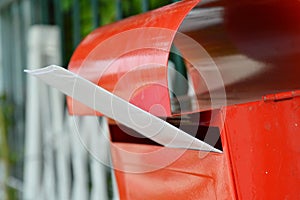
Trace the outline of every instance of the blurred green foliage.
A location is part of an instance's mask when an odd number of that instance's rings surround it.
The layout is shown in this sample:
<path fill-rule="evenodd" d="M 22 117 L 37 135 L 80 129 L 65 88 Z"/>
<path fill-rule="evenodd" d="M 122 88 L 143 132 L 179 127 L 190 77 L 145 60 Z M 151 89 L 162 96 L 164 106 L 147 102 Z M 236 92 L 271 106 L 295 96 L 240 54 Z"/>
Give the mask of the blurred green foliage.
<path fill-rule="evenodd" d="M 96 0 L 98 5 L 97 13 L 99 17 L 99 26 L 107 25 L 116 21 L 118 16 L 122 16 L 122 18 L 126 18 L 143 12 L 143 0 L 121 0 L 121 5 L 118 5 L 117 0 Z M 63 28 L 64 42 L 63 65 L 67 66 L 70 58 L 73 53 L 75 47 L 72 39 L 74 36 L 73 22 L 74 8 L 74 0 L 61 0 L 61 4 L 63 20 L 64 27 Z M 79 0 L 80 18 L 80 32 L 81 38 L 83 38 L 93 31 L 94 27 L 93 22 L 94 18 L 93 13 L 92 0 Z M 158 8 L 173 2 L 172 0 L 148 0 L 147 9 L 152 10 Z"/>
<path fill-rule="evenodd" d="M 1 95 L 0 98 L 0 162 L 3 166 L 4 174 L 3 180 L 0 181 L 4 183 L 3 187 L 5 194 L 4 199 L 15 199 L 17 194 L 15 189 L 8 187 L 8 180 L 11 174 L 10 170 L 11 166 L 16 160 L 16 156 L 11 150 L 9 144 L 8 137 L 9 129 L 13 124 L 13 108 L 12 104 L 8 101 L 6 95 Z"/>
<path fill-rule="evenodd" d="M 12 107 L 8 102 L 5 95 L 1 95 L 0 98 L 0 150 L 1 148 L 0 155 L 0 160 L 10 162 L 9 155 L 8 138 L 8 131 L 10 125 L 11 127 L 12 119 L 12 115 L 13 111 Z"/>
<path fill-rule="evenodd" d="M 116 0 L 98 0 L 99 7 L 98 11 L 100 18 L 100 25 L 104 25 L 112 23 L 116 21 L 117 11 L 117 5 Z M 80 8 L 81 30 L 81 34 L 83 37 L 90 33 L 93 29 L 92 18 L 93 20 L 92 12 L 91 1 L 83 0 L 79 0 Z M 142 12 L 142 0 L 122 0 L 121 2 L 122 10 L 121 10 L 123 19 L 130 16 L 138 14 Z M 149 5 L 148 6 L 150 10 L 161 7 L 170 3 L 170 0 L 148 0 Z M 62 8 L 64 13 L 69 13 L 72 11 L 74 0 L 62 0 Z M 65 19 L 69 22 L 71 20 Z M 68 16 L 71 17 L 71 15 Z"/>

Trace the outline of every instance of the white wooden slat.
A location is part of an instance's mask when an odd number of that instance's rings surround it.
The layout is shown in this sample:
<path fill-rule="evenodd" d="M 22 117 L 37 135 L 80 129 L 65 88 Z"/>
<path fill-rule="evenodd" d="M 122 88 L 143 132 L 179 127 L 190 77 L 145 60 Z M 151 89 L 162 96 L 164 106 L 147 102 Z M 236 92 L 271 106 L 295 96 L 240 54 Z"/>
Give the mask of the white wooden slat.
<path fill-rule="evenodd" d="M 112 168 L 111 170 L 112 182 L 112 186 L 113 196 L 112 200 L 120 200 L 118 187 L 116 179 L 114 170 Z"/>
<path fill-rule="evenodd" d="M 41 169 L 41 156 L 42 148 L 41 144 L 40 121 L 40 108 L 39 104 L 41 103 L 39 99 L 39 82 L 31 77 L 27 77 L 27 89 L 26 112 L 26 121 L 25 144 L 25 149 L 24 172 L 24 194 L 23 198 L 26 200 L 32 200 L 36 199 L 36 191 L 40 191 Z M 39 34 L 37 29 L 32 28 L 29 30 L 28 45 L 28 68 L 35 69 L 42 65 L 41 47 L 38 42 Z"/>
<path fill-rule="evenodd" d="M 66 112 L 66 114 L 64 119 L 64 123 L 62 126 L 62 130 L 57 133 L 56 143 L 56 159 L 57 177 L 57 181 L 56 186 L 57 184 L 58 198 L 60 200 L 71 199 L 71 143 L 70 139 L 72 135 L 71 132 L 69 125 L 69 120 L 72 120 Z"/>
<path fill-rule="evenodd" d="M 62 161 L 60 162 L 65 163 L 63 159 L 65 158 L 67 159 L 68 154 L 69 150 L 64 148 L 69 148 L 70 147 L 65 145 L 67 144 L 62 143 L 58 146 L 57 143 L 62 141 L 61 138 L 63 137 L 64 131 L 64 124 L 63 126 L 64 120 L 64 96 L 56 90 L 52 88 L 49 88 L 50 103 L 51 111 L 50 110 L 51 116 L 51 120 L 52 140 L 53 156 L 56 156 L 55 158 L 53 157 L 53 169 L 55 169 L 54 165 L 59 166 L 57 162 Z M 57 172 L 53 174 L 53 177 L 56 177 L 57 179 L 53 186 L 55 190 L 55 199 L 67 199 L 67 193 L 68 191 L 66 187 L 69 185 L 62 185 L 68 183 L 64 181 L 66 179 L 64 179 L 66 175 L 62 174 L 59 170 L 64 170 L 64 168 L 62 169 L 57 168 Z M 68 165 L 68 160 L 66 160 L 66 165 L 67 163 Z M 60 156 L 60 159 L 56 157 Z M 60 174 L 63 177 L 59 177 Z M 69 173 L 65 171 L 64 171 L 62 172 Z M 62 148 L 58 150 L 58 148 Z M 61 157 L 60 155 L 61 153 L 62 155 Z M 56 173 L 57 176 L 55 176 Z"/>
<path fill-rule="evenodd" d="M 106 180 L 107 182 L 106 173 L 107 171 L 105 167 L 95 159 L 93 158 L 92 157 L 90 163 L 91 161 L 92 183 L 91 200 L 107 200 L 108 198 L 107 189 L 107 185 Z"/>
<path fill-rule="evenodd" d="M 104 165 L 108 163 L 108 151 L 109 145 L 105 129 L 103 129 L 101 121 L 100 124 L 97 116 L 87 116 L 82 118 L 82 130 L 84 130 L 84 133 L 89 135 L 91 141 L 87 145 L 90 157 L 91 177 L 92 186 L 91 195 L 91 200 L 108 200 L 107 179 L 106 177 L 107 173 L 107 166 Z"/>
<path fill-rule="evenodd" d="M 72 198 L 74 200 L 78 200 L 87 199 L 89 198 L 88 179 L 88 167 L 87 163 L 88 159 L 88 155 L 86 150 L 83 145 L 84 144 L 82 140 L 86 141 L 86 135 L 82 133 L 81 127 L 80 118 L 74 117 L 70 117 L 74 120 L 69 121 L 71 122 L 70 126 L 72 129 L 72 136 L 70 137 L 72 144 L 72 153 L 73 177 Z"/>
<path fill-rule="evenodd" d="M 53 144 L 55 151 L 56 158 L 55 162 L 57 171 L 56 170 L 57 179 L 55 184 L 57 193 L 56 199 L 62 199 L 60 200 L 70 199 L 70 185 L 71 181 L 70 162 L 70 146 L 69 142 L 70 134 L 70 129 L 67 122 L 66 122 L 68 115 L 64 116 L 64 95 L 60 93 L 60 92 L 53 88 L 49 88 L 50 102 L 52 118 L 51 119 L 51 127 L 53 131 L 54 135 L 53 134 L 55 144 Z M 51 56 L 57 60 L 55 62 L 61 63 L 61 56 L 58 50 L 50 53 L 55 56 Z M 60 44 L 57 39 L 57 45 L 59 49 Z"/>
<path fill-rule="evenodd" d="M 112 189 L 113 195 L 112 200 L 118 200 L 120 199 L 119 194 L 118 188 L 114 171 L 114 168 L 112 163 L 111 156 L 110 146 L 107 143 L 107 150 L 106 154 L 107 158 L 109 161 L 105 161 L 108 162 L 110 167 L 109 171 L 112 179 Z M 108 120 L 106 117 L 103 117 L 102 116 L 100 125 L 103 130 L 104 135 L 106 138 L 110 138 L 110 136 Z"/>
<path fill-rule="evenodd" d="M 26 133 L 25 156 L 24 179 L 24 199 L 32 200 L 39 199 L 56 199 L 56 187 L 55 173 L 54 146 L 53 142 L 55 133 L 58 131 L 63 118 L 57 114 L 59 109 L 62 111 L 58 101 L 62 101 L 62 99 L 52 98 L 53 94 L 48 94 L 54 89 L 50 89 L 36 80 L 29 78 L 28 81 L 28 88 L 26 120 Z M 30 27 L 29 38 L 28 68 L 35 69 L 46 65 L 50 63 L 54 63 L 61 64 L 61 59 L 59 51 L 60 46 L 59 31 L 58 27 L 54 26 L 38 25 Z M 52 111 L 50 107 L 54 110 L 54 116 L 51 115 Z M 42 153 L 44 156 L 44 160 L 42 160 Z M 48 38 L 45 40 L 45 35 Z"/>
<path fill-rule="evenodd" d="M 100 178 L 96 181 L 99 181 L 98 185 L 103 184 L 101 187 L 102 191 L 98 190 L 94 192 L 97 194 L 91 194 L 95 196 L 95 199 L 90 199 L 93 200 L 105 198 L 108 199 L 108 193 L 107 186 L 108 188 L 106 177 L 103 177 L 106 173 L 110 173 L 112 180 L 112 182 L 113 200 L 120 200 L 118 188 L 115 176 L 114 171 L 113 165 L 111 160 L 110 145 L 109 143 L 110 139 L 109 132 L 108 121 L 106 117 L 101 117 L 99 121 L 99 124 L 97 132 L 93 131 L 97 134 L 94 134 L 91 145 L 91 149 L 93 161 L 90 162 L 98 163 L 95 165 L 100 165 L 101 167 L 101 173 L 102 174 L 98 175 L 104 178 Z M 95 167 L 95 171 L 100 170 Z M 101 196 L 99 198 L 98 192 Z M 96 172 L 95 172 L 91 174 L 98 173 Z M 102 194 L 107 194 L 105 195 L 101 195 Z M 97 187 L 99 186 L 94 186 Z"/>
<path fill-rule="evenodd" d="M 43 136 L 44 157 L 43 178 L 43 189 L 44 199 L 53 200 L 57 199 L 56 192 L 55 168 L 54 157 L 54 147 L 55 129 L 54 125 L 56 121 L 55 117 L 59 116 L 53 116 L 53 111 L 57 111 L 59 109 L 52 101 L 52 93 L 53 89 L 42 84 L 40 84 L 41 89 L 40 94 L 40 101 L 43 103 L 40 110 L 42 114 Z M 44 64 L 51 63 L 61 63 L 59 51 L 60 45 L 59 35 L 59 31 L 57 27 L 53 26 L 40 26 L 41 31 L 43 34 L 47 31 L 47 40 L 42 40 L 43 50 L 43 60 Z"/>
<path fill-rule="evenodd" d="M 44 103 L 39 105 L 42 107 L 40 108 L 41 114 L 42 129 L 43 145 L 43 168 L 42 187 L 43 187 L 42 191 L 43 199 L 53 200 L 56 199 L 55 183 L 54 160 L 53 156 L 54 150 L 54 146 L 53 142 L 54 138 L 54 134 L 52 126 L 52 121 L 50 105 L 49 92 L 49 87 L 46 86 L 41 84 L 40 87 L 40 101 Z"/>

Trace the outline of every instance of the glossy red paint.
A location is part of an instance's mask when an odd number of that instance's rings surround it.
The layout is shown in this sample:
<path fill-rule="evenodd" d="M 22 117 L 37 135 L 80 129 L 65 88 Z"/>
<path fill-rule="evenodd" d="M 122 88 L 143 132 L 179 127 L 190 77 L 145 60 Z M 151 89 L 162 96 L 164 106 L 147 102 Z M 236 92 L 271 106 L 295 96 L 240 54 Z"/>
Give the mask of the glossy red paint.
<path fill-rule="evenodd" d="M 291 96 L 291 94 L 299 94 L 299 90 L 279 95 L 291 97 L 277 101 L 259 101 L 225 107 L 218 111 L 213 123 L 222 130 L 221 135 L 223 147 L 223 154 L 219 154 L 179 149 L 172 149 L 152 145 L 120 143 L 112 143 L 112 155 L 119 189 L 121 199 L 299 199 L 300 171 L 300 96 Z M 137 173 L 144 170 L 151 171 L 146 173 Z M 224 127 L 221 123 L 225 118 Z M 169 158 L 170 164 L 166 164 Z"/>
<path fill-rule="evenodd" d="M 120 166 L 133 173 L 115 170 L 120 196 L 120 199 L 146 199 L 144 200 L 165 199 L 179 200 L 186 199 L 234 199 L 234 192 L 231 187 L 228 166 L 228 161 L 223 154 L 201 152 L 192 150 L 170 149 L 163 147 L 148 145 L 114 143 L 112 150 L 113 162 L 116 167 Z M 176 161 L 164 167 L 165 160 L 173 157 L 179 157 Z M 134 173 L 134 170 L 138 171 L 138 170 L 150 168 L 150 172 L 144 173 Z M 121 151 L 126 151 L 128 153 L 126 156 Z M 132 152 L 131 156 L 128 157 L 129 152 Z M 134 153 L 135 159 L 131 157 Z M 148 156 L 152 154 L 157 154 L 154 156 Z"/>
<path fill-rule="evenodd" d="M 248 0 L 241 0 L 237 1 L 233 0 L 227 0 L 228 3 L 225 10 L 225 25 L 231 40 L 238 49 L 245 54 L 255 60 L 271 63 L 282 66 L 291 60 L 299 64 L 299 59 L 300 51 L 299 47 L 300 43 L 299 37 L 300 31 L 300 25 L 299 21 L 300 15 L 300 1 L 296 0 L 291 0 L 283 2 L 279 0 L 262 0 L 258 1 Z"/>
<path fill-rule="evenodd" d="M 300 84 L 299 52 L 300 32 L 300 27 L 297 21 L 300 15 L 300 4 L 298 0 L 293 0 L 283 3 L 278 0 L 265 0 L 261 1 L 243 0 L 238 1 L 228 0 L 223 0 L 212 2 L 208 1 L 198 4 L 200 0 L 185 0 L 147 13 L 132 17 L 96 30 L 83 40 L 76 50 L 69 64 L 69 69 L 143 109 L 159 116 L 172 116 L 168 89 L 166 65 L 172 41 L 179 48 L 184 58 L 188 60 L 187 67 L 195 94 L 189 96 L 197 100 L 197 105 L 184 112 L 199 112 L 214 109 L 226 105 L 232 105 L 259 100 L 263 95 L 298 89 Z M 92 115 L 99 114 L 68 97 L 68 107 L 71 114 L 82 115 L 87 114 Z M 179 39 L 178 34 L 174 37 L 177 30 L 186 34 L 190 40 L 186 42 L 187 37 Z M 211 105 L 212 98 L 216 105 Z M 207 53 L 199 54 L 203 50 Z M 188 12 L 194 7 L 193 12 Z"/>
<path fill-rule="evenodd" d="M 225 129 L 224 133 L 229 150 L 228 154 L 231 162 L 231 166 L 238 198 L 239 199 L 300 199 L 299 189 L 300 181 L 300 125 L 300 98 L 291 96 L 291 93 L 299 93 L 299 91 L 294 92 L 287 92 L 285 95 L 281 93 L 285 97 L 289 95 L 291 98 L 285 98 L 278 101 L 263 101 L 249 103 L 240 105 L 230 106 L 222 112 L 226 112 Z"/>
<path fill-rule="evenodd" d="M 154 109 L 154 113 L 160 116 L 170 116 L 171 113 L 167 80 L 167 65 L 170 48 L 174 37 L 179 26 L 184 18 L 189 12 L 200 0 L 187 0 L 169 5 L 165 7 L 123 20 L 97 29 L 85 38 L 80 44 L 73 55 L 69 64 L 68 69 L 91 81 L 138 106 L 148 111 L 155 105 L 160 104 L 163 109 Z M 70 114 L 83 115 L 95 115 L 94 111 L 68 97 L 67 101 Z M 142 98 L 145 96 L 149 96 L 155 94 L 155 98 Z"/>

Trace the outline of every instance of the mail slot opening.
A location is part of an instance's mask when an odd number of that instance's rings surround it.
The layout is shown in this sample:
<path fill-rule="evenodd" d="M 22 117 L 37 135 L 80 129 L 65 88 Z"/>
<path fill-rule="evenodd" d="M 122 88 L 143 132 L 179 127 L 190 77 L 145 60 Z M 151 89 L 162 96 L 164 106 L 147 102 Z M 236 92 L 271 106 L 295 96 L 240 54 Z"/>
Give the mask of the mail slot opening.
<path fill-rule="evenodd" d="M 220 131 L 218 127 L 210 126 L 199 125 L 198 123 L 193 123 L 189 121 L 187 116 L 183 117 L 184 116 L 176 116 L 178 117 L 167 118 L 166 121 L 176 127 L 197 138 L 200 140 L 204 141 L 209 144 L 222 151 L 223 150 L 220 135 Z M 155 142 L 150 139 L 145 137 L 136 131 L 121 124 L 118 124 L 112 121 L 111 120 L 109 127 L 110 134 L 112 142 L 127 143 L 144 144 L 162 146 Z"/>

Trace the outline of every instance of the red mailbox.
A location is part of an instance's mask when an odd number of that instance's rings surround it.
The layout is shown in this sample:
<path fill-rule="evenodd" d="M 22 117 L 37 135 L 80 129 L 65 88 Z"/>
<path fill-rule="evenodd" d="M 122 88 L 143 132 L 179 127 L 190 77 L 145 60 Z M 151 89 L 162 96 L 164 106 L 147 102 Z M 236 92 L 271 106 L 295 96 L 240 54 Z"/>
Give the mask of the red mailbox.
<path fill-rule="evenodd" d="M 140 139 L 129 135 L 136 134 L 113 123 L 110 124 L 112 158 L 121 199 L 300 199 L 299 187 L 300 181 L 300 94 L 299 43 L 300 39 L 297 18 L 298 20 L 300 2 L 295 0 L 289 2 L 244 0 L 236 2 L 230 1 L 212 1 L 186 0 L 97 29 L 84 39 L 75 52 L 70 62 L 69 69 L 145 110 L 176 124 L 180 118 L 180 127 L 188 132 L 189 128 L 196 127 L 196 136 L 200 139 L 210 135 L 220 136 L 221 140 L 210 142 L 224 153 L 203 152 L 189 149 L 179 149 L 160 146 L 144 138 Z M 190 101 L 189 109 L 177 111 L 172 110 L 168 84 L 167 63 L 170 49 L 173 42 L 178 48 L 185 60 L 193 92 L 177 98 L 179 102 Z M 69 113 L 79 115 L 91 115 L 95 112 L 68 97 Z M 123 134 L 128 131 L 132 134 Z"/>

